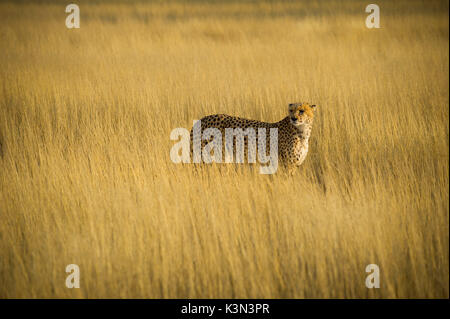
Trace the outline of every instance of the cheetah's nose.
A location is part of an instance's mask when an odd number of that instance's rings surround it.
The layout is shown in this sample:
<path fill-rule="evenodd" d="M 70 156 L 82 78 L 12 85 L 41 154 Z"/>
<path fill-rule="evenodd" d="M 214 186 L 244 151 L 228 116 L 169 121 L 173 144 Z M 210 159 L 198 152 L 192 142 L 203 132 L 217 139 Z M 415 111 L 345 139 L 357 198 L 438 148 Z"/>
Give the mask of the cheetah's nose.
<path fill-rule="evenodd" d="M 296 120 L 297 122 L 297 118 L 293 117 L 291 117 L 291 120 L 295 122 Z"/>

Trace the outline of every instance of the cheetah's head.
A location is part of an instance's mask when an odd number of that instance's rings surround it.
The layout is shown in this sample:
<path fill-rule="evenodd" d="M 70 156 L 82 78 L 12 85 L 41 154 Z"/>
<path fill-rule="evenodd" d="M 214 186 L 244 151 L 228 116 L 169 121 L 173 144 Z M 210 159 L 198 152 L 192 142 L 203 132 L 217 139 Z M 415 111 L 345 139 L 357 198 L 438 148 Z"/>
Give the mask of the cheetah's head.
<path fill-rule="evenodd" d="M 292 103 L 290 104 L 289 105 L 289 115 L 290 121 L 294 126 L 298 127 L 305 124 L 312 124 L 313 119 L 314 115 L 314 111 L 316 107 L 316 105 L 312 105 L 308 103 Z"/>

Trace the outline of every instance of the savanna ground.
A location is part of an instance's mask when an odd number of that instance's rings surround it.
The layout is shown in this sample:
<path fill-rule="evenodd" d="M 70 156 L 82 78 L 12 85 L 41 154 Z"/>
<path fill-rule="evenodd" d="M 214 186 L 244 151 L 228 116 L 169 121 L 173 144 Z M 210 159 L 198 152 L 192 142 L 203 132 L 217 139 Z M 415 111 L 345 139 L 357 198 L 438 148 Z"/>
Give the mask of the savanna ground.
<path fill-rule="evenodd" d="M 444 1 L 376 1 L 381 10 L 381 29 L 366 29 L 366 2 L 191 2 L 78 2 L 81 12 L 81 29 L 66 29 L 65 1 L 46 1 L 35 4 L 0 2 L 0 298 L 211 298 L 449 298 L 449 81 L 448 3 Z M 170 161 L 170 132 L 176 127 L 190 128 L 193 120 L 214 112 L 274 122 L 286 116 L 288 102 L 307 101 L 318 105 L 307 160 L 293 177 L 280 170 L 270 177 L 245 166 L 207 166 L 195 171 L 191 164 L 177 165 Z M 372 263 L 380 266 L 380 289 L 365 288 L 365 266 Z M 81 289 L 66 289 L 66 264 L 80 265 Z"/>

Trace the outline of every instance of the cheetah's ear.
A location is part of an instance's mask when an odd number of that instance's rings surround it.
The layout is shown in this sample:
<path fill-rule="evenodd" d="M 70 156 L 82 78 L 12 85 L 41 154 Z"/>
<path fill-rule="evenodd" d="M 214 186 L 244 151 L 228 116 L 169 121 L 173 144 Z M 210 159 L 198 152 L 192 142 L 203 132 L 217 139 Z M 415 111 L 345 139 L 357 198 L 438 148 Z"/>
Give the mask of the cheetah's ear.
<path fill-rule="evenodd" d="M 316 105 L 310 105 L 311 108 L 315 109 L 316 107 Z"/>

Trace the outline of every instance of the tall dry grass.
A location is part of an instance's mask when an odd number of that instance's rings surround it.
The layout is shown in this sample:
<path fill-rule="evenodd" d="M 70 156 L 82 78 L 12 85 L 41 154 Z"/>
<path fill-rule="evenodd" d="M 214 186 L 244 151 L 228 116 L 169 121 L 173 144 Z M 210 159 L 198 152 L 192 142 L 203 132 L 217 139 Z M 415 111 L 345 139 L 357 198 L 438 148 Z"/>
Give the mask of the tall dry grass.
<path fill-rule="evenodd" d="M 191 3 L 81 2 L 81 29 L 65 29 L 65 2 L 48 1 L 37 4 L 4 2 L 0 4 L 0 239 L 0 297 L 135 298 L 367 298 L 449 298 L 449 95 L 448 4 L 444 2 L 379 1 L 382 29 L 365 28 L 365 2 L 195 2 Z M 286 116 L 288 102 L 309 101 L 318 105 L 308 158 L 294 177 L 282 171 L 267 177 L 244 166 L 206 166 L 197 171 L 189 165 L 175 165 L 169 159 L 171 129 L 178 127 L 190 128 L 194 119 L 217 112 L 274 122 Z M 373 262 L 381 268 L 381 289 L 365 288 L 365 267 Z M 65 266 L 74 263 L 81 267 L 81 289 L 67 289 Z"/>

